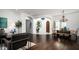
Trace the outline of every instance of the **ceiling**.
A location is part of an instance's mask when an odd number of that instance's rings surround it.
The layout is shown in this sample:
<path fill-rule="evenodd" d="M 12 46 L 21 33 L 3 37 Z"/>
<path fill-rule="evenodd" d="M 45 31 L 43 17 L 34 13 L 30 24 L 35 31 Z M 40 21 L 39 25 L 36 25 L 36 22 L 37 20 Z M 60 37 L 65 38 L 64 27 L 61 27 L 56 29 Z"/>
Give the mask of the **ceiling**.
<path fill-rule="evenodd" d="M 9 9 L 10 10 L 16 12 L 20 13 L 24 13 L 31 16 L 35 18 L 39 17 L 43 16 L 41 17 L 46 16 L 52 16 L 50 17 L 58 15 L 62 15 L 62 13 L 63 9 Z M 64 9 L 64 14 L 73 13 L 78 13 L 79 11 L 79 9 Z M 4 9 L 3 10 L 7 11 L 5 10 L 9 10 L 8 9 Z M 0 11 L 1 11 L 1 10 L 0 9 Z"/>
<path fill-rule="evenodd" d="M 25 13 L 34 17 L 47 16 L 53 16 L 62 14 L 63 9 L 19 9 L 16 11 L 19 11 L 21 13 Z M 66 14 L 70 13 L 79 12 L 79 10 L 77 9 L 65 9 L 64 12 Z"/>

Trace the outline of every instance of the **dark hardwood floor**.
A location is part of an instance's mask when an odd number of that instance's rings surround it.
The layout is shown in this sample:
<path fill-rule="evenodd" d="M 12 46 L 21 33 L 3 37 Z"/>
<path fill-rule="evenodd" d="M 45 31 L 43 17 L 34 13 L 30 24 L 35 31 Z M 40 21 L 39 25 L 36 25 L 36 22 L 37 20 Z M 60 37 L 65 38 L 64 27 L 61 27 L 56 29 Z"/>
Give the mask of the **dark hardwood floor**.
<path fill-rule="evenodd" d="M 77 39 L 77 41 L 65 39 L 55 39 L 50 35 L 33 35 L 33 38 L 32 43 L 33 41 L 36 45 L 30 48 L 32 50 L 79 50 L 79 41 Z"/>

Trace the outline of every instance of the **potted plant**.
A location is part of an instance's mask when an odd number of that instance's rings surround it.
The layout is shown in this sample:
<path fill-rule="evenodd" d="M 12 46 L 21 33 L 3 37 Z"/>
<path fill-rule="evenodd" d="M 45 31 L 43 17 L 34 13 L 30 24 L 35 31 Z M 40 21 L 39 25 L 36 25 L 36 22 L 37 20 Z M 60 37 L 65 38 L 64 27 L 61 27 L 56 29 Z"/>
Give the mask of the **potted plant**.
<path fill-rule="evenodd" d="M 38 34 L 41 26 L 41 22 L 39 21 L 38 20 L 36 30 Z"/>
<path fill-rule="evenodd" d="M 15 25 L 18 29 L 18 34 L 20 31 L 21 26 L 22 28 L 22 22 L 18 20 L 15 24 Z"/>

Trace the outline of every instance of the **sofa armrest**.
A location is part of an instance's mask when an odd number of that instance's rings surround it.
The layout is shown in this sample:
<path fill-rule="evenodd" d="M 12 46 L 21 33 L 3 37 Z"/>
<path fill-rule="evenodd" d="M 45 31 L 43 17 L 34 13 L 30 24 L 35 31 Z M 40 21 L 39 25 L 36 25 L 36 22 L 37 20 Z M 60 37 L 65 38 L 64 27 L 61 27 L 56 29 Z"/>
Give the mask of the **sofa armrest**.
<path fill-rule="evenodd" d="M 5 43 L 10 43 L 11 41 L 12 40 L 3 39 Z"/>
<path fill-rule="evenodd" d="M 8 50 L 9 49 L 11 45 L 11 40 L 3 39 L 5 43 L 5 47 L 6 45 Z"/>

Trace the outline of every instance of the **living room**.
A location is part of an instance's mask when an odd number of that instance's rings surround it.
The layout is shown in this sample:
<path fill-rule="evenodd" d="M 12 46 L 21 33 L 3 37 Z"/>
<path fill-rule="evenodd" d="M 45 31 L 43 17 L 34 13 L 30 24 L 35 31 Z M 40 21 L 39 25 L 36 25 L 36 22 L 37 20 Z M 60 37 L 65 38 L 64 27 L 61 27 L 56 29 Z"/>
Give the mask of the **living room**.
<path fill-rule="evenodd" d="M 77 50 L 79 49 L 78 45 L 79 47 L 79 40 L 78 42 L 79 38 L 79 19 L 78 21 L 79 17 L 79 10 L 77 9 L 0 9 L 0 26 L 1 32 L 2 30 L 5 34 L 6 35 L 2 35 L 2 34 L 0 31 L 1 35 L 0 33 L 1 39 L 0 44 L 1 50 L 20 50 L 18 49 L 27 50 L 74 50 L 72 49 Z"/>

